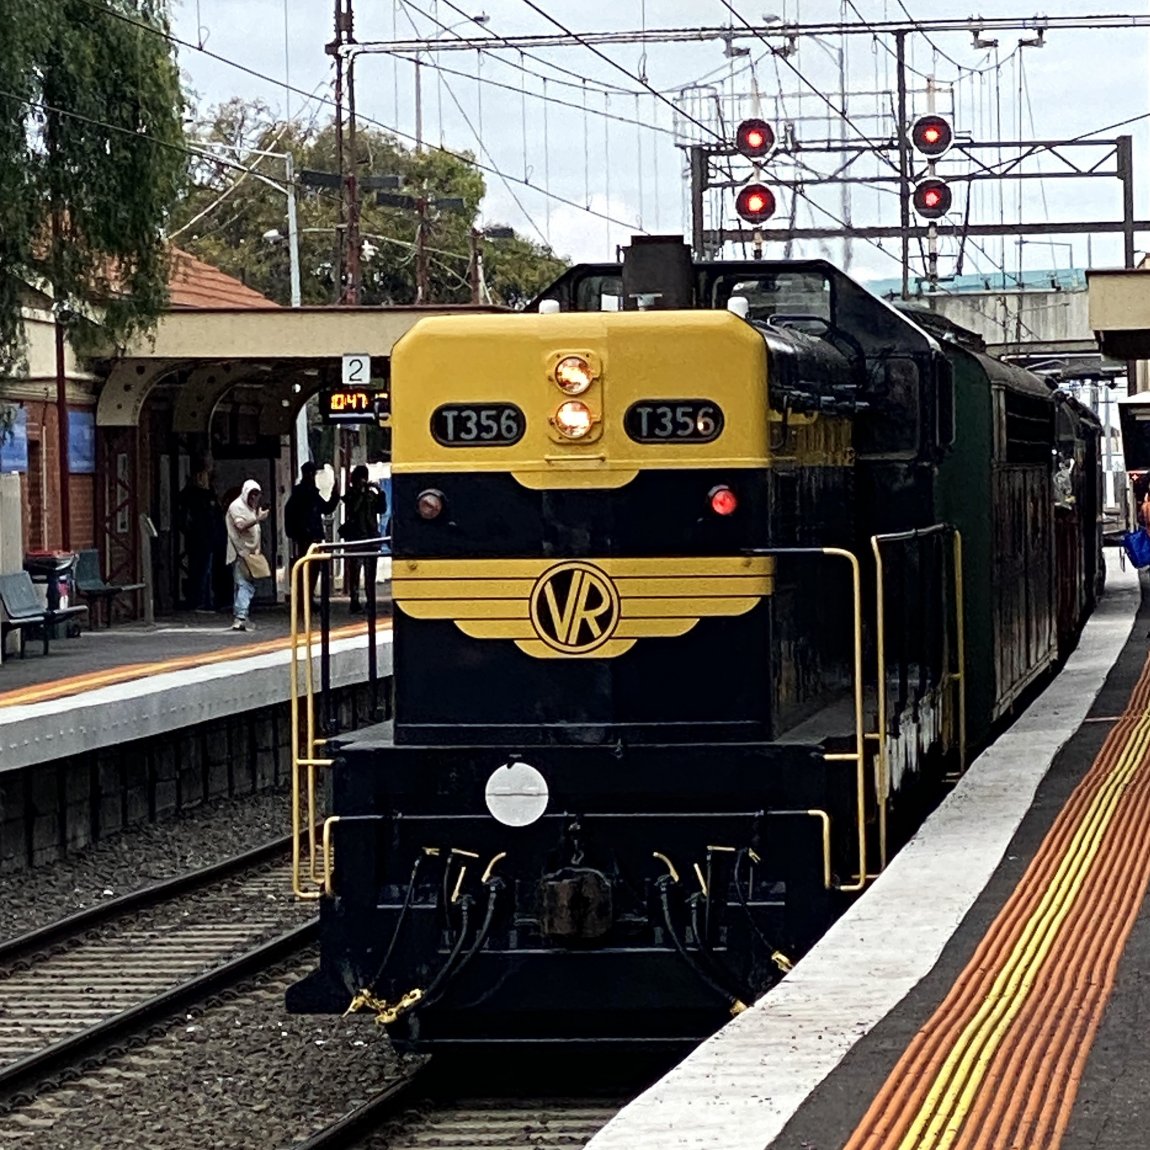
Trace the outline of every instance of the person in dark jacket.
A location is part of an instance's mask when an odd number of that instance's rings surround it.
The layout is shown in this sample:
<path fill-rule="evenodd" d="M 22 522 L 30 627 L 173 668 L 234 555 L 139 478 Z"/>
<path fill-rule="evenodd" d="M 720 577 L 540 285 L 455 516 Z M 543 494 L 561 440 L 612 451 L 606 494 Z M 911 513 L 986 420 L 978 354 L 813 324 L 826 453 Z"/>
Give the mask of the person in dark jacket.
<path fill-rule="evenodd" d="M 285 530 L 293 546 L 293 562 L 299 559 L 313 543 L 324 542 L 323 516 L 333 513 L 341 500 L 337 483 L 334 487 L 330 499 L 324 500 L 317 487 L 316 478 L 317 465 L 309 460 L 301 466 L 300 481 L 294 486 L 285 506 L 284 515 Z M 310 597 L 315 600 L 315 587 L 319 572 L 319 563 L 312 563 L 308 573 L 308 584 Z"/>
<path fill-rule="evenodd" d="M 207 612 L 213 611 L 213 560 L 217 536 L 222 534 L 223 517 L 212 486 L 211 475 L 206 467 L 195 472 L 180 494 L 181 524 L 184 535 L 188 569 L 186 592 L 186 609 Z"/>
<path fill-rule="evenodd" d="M 380 537 L 380 518 L 386 511 L 386 503 L 379 489 L 369 482 L 368 467 L 359 464 L 351 473 L 349 490 L 343 497 L 345 508 L 345 518 L 340 530 L 340 538 L 350 545 Z M 368 595 L 376 580 L 378 543 L 375 543 L 370 555 L 348 555 L 347 560 L 347 577 L 351 613 L 357 613 L 363 610 L 359 595 L 360 571 L 364 576 L 364 595 Z M 368 545 L 356 549 L 363 551 L 369 550 Z"/>

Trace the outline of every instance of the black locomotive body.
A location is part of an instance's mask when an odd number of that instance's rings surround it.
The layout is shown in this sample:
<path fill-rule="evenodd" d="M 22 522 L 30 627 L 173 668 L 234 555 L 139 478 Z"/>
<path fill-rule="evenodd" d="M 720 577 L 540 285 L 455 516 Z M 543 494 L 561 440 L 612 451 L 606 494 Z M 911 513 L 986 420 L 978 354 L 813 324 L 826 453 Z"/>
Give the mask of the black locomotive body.
<path fill-rule="evenodd" d="M 680 241 L 634 242 L 622 264 L 573 268 L 530 313 L 424 319 L 396 348 L 392 367 L 393 479 L 394 719 L 333 742 L 319 969 L 288 995 L 291 1010 L 331 1012 L 370 1006 L 399 1042 L 424 1047 L 473 1043 L 589 1040 L 692 1043 L 773 984 L 887 860 L 923 796 L 931 796 L 1057 651 L 1061 619 L 1072 634 L 1092 604 L 1098 559 L 1093 504 L 1077 501 L 1078 532 L 1055 531 L 1057 450 L 1076 452 L 1078 478 L 1088 489 L 1098 435 L 1087 414 L 1060 420 L 1055 396 L 1035 377 L 1003 368 L 947 331 L 930 332 L 821 261 L 693 264 Z M 1000 582 L 994 555 L 1026 534 L 1028 570 Z M 1024 406 L 1025 452 L 1012 451 L 1016 405 Z"/>

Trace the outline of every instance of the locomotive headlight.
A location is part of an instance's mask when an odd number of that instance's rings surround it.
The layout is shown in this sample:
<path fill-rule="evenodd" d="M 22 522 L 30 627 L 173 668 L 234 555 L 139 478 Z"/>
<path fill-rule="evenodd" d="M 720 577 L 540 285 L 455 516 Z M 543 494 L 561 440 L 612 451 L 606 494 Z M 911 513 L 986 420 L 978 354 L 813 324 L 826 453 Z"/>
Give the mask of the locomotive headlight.
<path fill-rule="evenodd" d="M 417 495 L 416 509 L 420 517 L 425 520 L 432 520 L 438 517 L 443 511 L 445 502 L 443 493 L 434 489 L 428 489 Z"/>
<path fill-rule="evenodd" d="M 558 431 L 567 438 L 574 439 L 584 438 L 591 430 L 594 422 L 591 410 L 585 403 L 577 400 L 562 403 L 556 412 L 552 422 Z"/>
<path fill-rule="evenodd" d="M 559 388 L 567 394 L 572 396 L 581 395 L 589 389 L 594 380 L 594 373 L 590 364 L 584 357 L 572 355 L 559 360 L 554 369 L 554 379 Z"/>

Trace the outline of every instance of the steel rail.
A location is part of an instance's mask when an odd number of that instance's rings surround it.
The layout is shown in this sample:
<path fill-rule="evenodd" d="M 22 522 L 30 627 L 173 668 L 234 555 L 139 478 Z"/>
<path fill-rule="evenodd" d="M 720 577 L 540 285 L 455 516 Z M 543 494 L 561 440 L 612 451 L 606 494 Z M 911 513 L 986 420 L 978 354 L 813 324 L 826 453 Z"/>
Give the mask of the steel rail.
<path fill-rule="evenodd" d="M 430 1063 L 425 1063 L 398 1081 L 390 1084 L 325 1128 L 301 1142 L 292 1143 L 291 1150 L 343 1150 L 354 1145 L 361 1138 L 380 1124 L 401 1102 L 405 1102 L 414 1088 L 428 1077 Z"/>
<path fill-rule="evenodd" d="M 293 836 L 287 835 L 226 859 L 120 896 L 0 942 L 0 967 L 10 965 L 31 953 L 43 950 L 81 934 L 116 917 L 149 908 L 173 897 L 187 893 L 271 860 L 291 847 Z"/>
<path fill-rule="evenodd" d="M 0 1070 L 0 1097 L 7 1099 L 38 1081 L 76 1064 L 116 1041 L 191 1005 L 220 992 L 282 960 L 316 940 L 319 922 L 318 916 L 232 959 L 90 1027 L 31 1054 Z"/>

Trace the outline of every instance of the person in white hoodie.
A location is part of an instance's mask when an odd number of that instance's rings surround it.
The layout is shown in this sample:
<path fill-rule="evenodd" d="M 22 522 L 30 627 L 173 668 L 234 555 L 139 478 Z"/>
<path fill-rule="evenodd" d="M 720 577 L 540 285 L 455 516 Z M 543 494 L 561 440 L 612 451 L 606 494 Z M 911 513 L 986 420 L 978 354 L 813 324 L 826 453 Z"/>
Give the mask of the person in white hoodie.
<path fill-rule="evenodd" d="M 234 618 L 232 630 L 245 631 L 251 627 L 248 617 L 251 602 L 255 592 L 255 584 L 245 558 L 261 553 L 261 523 L 268 517 L 269 511 L 258 506 L 262 488 L 255 480 L 249 479 L 244 482 L 240 496 L 230 504 L 226 518 L 228 541 L 226 561 L 233 566 L 235 591 L 234 596 Z"/>

